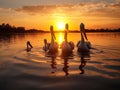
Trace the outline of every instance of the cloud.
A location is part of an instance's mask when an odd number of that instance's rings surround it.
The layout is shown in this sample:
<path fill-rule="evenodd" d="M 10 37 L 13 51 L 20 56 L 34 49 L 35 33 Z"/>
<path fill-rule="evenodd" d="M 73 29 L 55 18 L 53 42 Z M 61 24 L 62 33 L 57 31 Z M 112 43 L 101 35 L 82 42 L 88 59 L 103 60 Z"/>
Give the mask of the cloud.
<path fill-rule="evenodd" d="M 39 5 L 35 6 L 24 6 L 20 8 L 14 9 L 19 12 L 23 12 L 31 14 L 31 13 L 36 14 L 51 14 L 55 12 L 60 12 L 64 10 L 64 11 L 68 8 L 70 8 L 74 5 Z"/>
<path fill-rule="evenodd" d="M 0 12 L 10 12 L 14 10 L 11 8 L 0 8 Z"/>
<path fill-rule="evenodd" d="M 115 3 L 111 4 L 112 7 L 119 7 L 120 9 L 120 2 Z"/>
<path fill-rule="evenodd" d="M 93 17 L 91 16 L 102 17 L 107 17 L 120 18 L 120 2 L 112 3 L 107 3 L 103 2 L 97 3 L 92 3 L 88 2 L 90 3 L 83 3 L 75 4 L 71 4 L 55 5 L 45 5 L 29 6 L 24 6 L 20 8 L 15 9 L 15 11 L 20 12 L 27 13 L 31 15 L 31 14 L 33 15 L 34 13 L 34 15 L 38 14 L 43 15 L 53 15 L 55 13 L 62 14 L 66 14 L 68 16 L 88 16 L 89 18 L 89 16 Z"/>
<path fill-rule="evenodd" d="M 108 4 L 101 3 L 94 6 L 97 8 L 90 13 L 90 14 L 96 16 L 107 17 L 120 18 L 120 3 L 116 3 Z"/>
<path fill-rule="evenodd" d="M 40 14 L 46 14 L 54 12 L 58 7 L 59 6 L 53 5 L 38 5 L 36 6 L 24 6 L 20 8 L 16 9 L 16 11 L 21 12 L 29 13 Z"/>

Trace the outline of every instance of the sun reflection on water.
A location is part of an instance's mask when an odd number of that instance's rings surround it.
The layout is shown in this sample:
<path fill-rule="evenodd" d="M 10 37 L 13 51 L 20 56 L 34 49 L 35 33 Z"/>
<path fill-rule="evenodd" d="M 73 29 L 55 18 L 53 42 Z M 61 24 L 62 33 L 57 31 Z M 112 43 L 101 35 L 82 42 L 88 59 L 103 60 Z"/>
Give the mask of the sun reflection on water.
<path fill-rule="evenodd" d="M 56 38 L 58 38 L 57 41 L 59 45 L 61 44 L 64 38 L 64 37 L 63 33 L 59 33 L 58 37 Z"/>

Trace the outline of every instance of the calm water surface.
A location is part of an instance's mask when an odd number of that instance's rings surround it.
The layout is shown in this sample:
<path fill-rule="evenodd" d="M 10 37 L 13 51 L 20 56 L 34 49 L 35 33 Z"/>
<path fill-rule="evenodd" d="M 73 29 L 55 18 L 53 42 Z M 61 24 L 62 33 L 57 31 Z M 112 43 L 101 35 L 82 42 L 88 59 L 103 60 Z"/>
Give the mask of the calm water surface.
<path fill-rule="evenodd" d="M 50 38 L 50 34 L 48 33 L 41 33 L 43 34 L 37 33 L 39 34 L 26 34 L 12 35 L 0 36 L 0 90 L 31 90 L 35 89 L 40 90 L 52 90 L 50 89 L 57 90 L 62 90 L 60 89 L 67 90 L 78 90 L 82 89 L 87 90 L 100 89 L 106 89 L 115 90 L 120 89 L 119 85 L 120 81 L 120 33 L 87 33 L 89 41 L 92 43 L 92 47 L 97 48 L 95 49 L 91 49 L 90 53 L 84 54 L 79 54 L 77 53 L 77 49 L 75 48 L 72 55 L 68 57 L 62 57 L 61 54 L 61 49 L 59 49 L 59 53 L 53 57 L 46 57 L 46 53 L 42 50 L 43 44 L 44 46 L 43 40 L 45 37 L 48 41 L 52 40 Z M 78 33 L 69 33 L 68 38 L 69 41 L 73 41 L 76 44 L 80 39 L 80 34 Z M 29 40 L 34 47 L 31 52 L 27 52 L 25 51 L 26 47 L 26 41 L 28 41 Z M 64 38 L 62 33 L 56 33 L 57 41 L 59 43 L 61 43 Z"/>

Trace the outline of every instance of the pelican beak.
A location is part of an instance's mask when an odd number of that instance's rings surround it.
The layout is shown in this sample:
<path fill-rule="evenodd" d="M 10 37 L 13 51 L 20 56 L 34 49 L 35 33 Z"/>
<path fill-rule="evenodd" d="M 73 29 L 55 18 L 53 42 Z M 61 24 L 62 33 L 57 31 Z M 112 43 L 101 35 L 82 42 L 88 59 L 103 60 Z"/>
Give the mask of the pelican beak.
<path fill-rule="evenodd" d="M 52 33 L 52 37 L 56 40 L 55 33 L 53 29 Z"/>
<path fill-rule="evenodd" d="M 53 36 L 56 41 L 56 39 L 55 32 L 53 30 Z"/>

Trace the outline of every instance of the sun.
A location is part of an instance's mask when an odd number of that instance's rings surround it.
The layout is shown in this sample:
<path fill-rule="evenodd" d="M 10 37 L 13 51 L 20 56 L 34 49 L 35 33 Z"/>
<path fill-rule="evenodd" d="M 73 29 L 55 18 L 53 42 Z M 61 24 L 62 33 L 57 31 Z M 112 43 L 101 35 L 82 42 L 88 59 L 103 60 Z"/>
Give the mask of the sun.
<path fill-rule="evenodd" d="M 58 22 L 57 25 L 58 30 L 64 30 L 65 26 L 64 22 Z"/>

